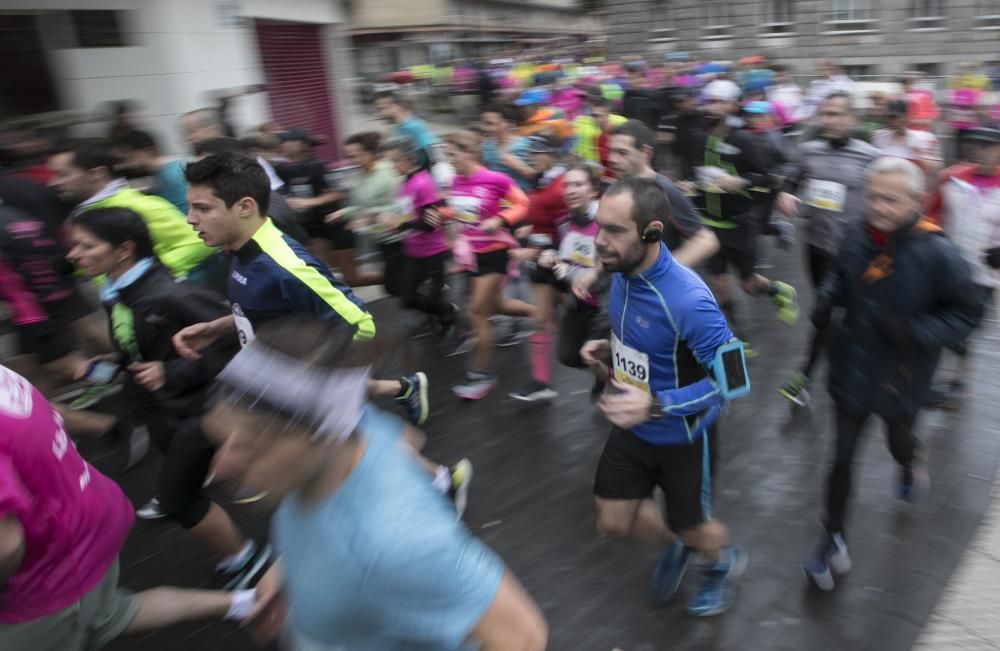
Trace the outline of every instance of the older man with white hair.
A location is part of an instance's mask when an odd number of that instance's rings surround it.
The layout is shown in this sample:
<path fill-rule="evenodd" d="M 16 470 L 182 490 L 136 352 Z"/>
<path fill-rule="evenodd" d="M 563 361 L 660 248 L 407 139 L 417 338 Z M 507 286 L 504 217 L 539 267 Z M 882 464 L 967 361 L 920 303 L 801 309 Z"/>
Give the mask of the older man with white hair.
<path fill-rule="evenodd" d="M 833 269 L 820 289 L 812 319 L 817 328 L 831 326 L 829 390 L 835 404 L 836 442 L 826 490 L 824 532 L 818 548 L 803 567 L 808 579 L 821 590 L 833 590 L 836 575 L 850 571 L 851 563 L 845 538 L 845 523 L 854 457 L 865 422 L 873 415 L 885 420 L 889 451 L 900 467 L 895 487 L 899 499 L 914 503 L 929 486 L 926 457 L 913 431 L 916 416 L 925 403 L 942 348 L 958 344 L 973 330 L 982 313 L 981 297 L 974 289 L 969 269 L 958 250 L 938 226 L 923 218 L 925 175 L 915 164 L 900 158 L 882 157 L 871 163 L 866 172 L 865 220 L 847 230 Z M 830 324 L 834 308 L 843 308 L 843 317 Z"/>

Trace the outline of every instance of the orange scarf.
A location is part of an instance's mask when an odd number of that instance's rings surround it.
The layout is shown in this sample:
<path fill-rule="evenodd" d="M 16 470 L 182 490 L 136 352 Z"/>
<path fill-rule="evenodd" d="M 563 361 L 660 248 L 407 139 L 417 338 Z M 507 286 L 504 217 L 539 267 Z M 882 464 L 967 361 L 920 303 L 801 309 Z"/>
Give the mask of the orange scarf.
<path fill-rule="evenodd" d="M 865 282 L 872 284 L 887 277 L 893 273 L 894 267 L 892 257 L 884 250 L 870 262 L 862 277 Z M 921 217 L 911 228 L 911 233 L 920 234 L 942 232 L 942 228 L 925 217 Z M 875 237 L 876 233 L 869 229 L 869 236 L 883 249 L 885 245 L 885 235 L 878 233 L 879 239 Z"/>

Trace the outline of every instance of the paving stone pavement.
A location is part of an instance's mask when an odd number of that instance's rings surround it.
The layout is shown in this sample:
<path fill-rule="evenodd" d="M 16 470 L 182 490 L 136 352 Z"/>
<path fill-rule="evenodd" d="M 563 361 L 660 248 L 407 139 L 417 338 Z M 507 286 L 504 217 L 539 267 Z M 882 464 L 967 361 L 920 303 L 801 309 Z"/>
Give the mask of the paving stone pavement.
<path fill-rule="evenodd" d="M 990 507 L 961 561 L 958 569 L 949 582 L 944 594 L 914 648 L 923 651 L 935 651 L 945 649 L 959 651 L 992 651 L 1000 649 L 1000 531 L 1000 480 L 993 484 Z M 984 429 L 996 437 L 1000 437 L 1000 424 L 993 421 L 981 424 Z"/>

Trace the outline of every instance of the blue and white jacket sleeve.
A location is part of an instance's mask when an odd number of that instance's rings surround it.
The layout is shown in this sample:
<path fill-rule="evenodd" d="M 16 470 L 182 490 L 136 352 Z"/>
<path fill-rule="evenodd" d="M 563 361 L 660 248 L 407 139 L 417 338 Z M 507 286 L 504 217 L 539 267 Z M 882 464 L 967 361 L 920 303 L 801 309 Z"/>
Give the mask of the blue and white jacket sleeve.
<path fill-rule="evenodd" d="M 724 317 L 717 305 L 710 295 L 697 297 L 681 314 L 675 314 L 678 320 L 676 324 L 681 336 L 703 367 L 709 370 L 713 364 L 717 349 L 735 337 L 727 325 Z M 724 400 L 713 376 L 710 370 L 707 377 L 691 384 L 674 389 L 659 391 L 657 395 L 665 415 L 682 416 L 696 415 L 723 404 Z"/>

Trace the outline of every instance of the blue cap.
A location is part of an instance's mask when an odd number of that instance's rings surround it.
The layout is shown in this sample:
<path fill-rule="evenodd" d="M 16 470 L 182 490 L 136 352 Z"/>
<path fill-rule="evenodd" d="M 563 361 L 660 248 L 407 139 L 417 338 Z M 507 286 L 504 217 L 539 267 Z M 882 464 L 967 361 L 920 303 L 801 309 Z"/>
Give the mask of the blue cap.
<path fill-rule="evenodd" d="M 750 102 L 743 107 L 743 111 L 750 114 L 758 114 L 763 115 L 770 114 L 773 109 L 772 104 L 768 101 L 757 100 L 757 101 Z"/>
<path fill-rule="evenodd" d="M 522 106 L 538 104 L 542 104 L 548 102 L 550 98 L 549 92 L 543 88 L 533 88 L 523 92 L 514 102 L 515 105 Z"/>

